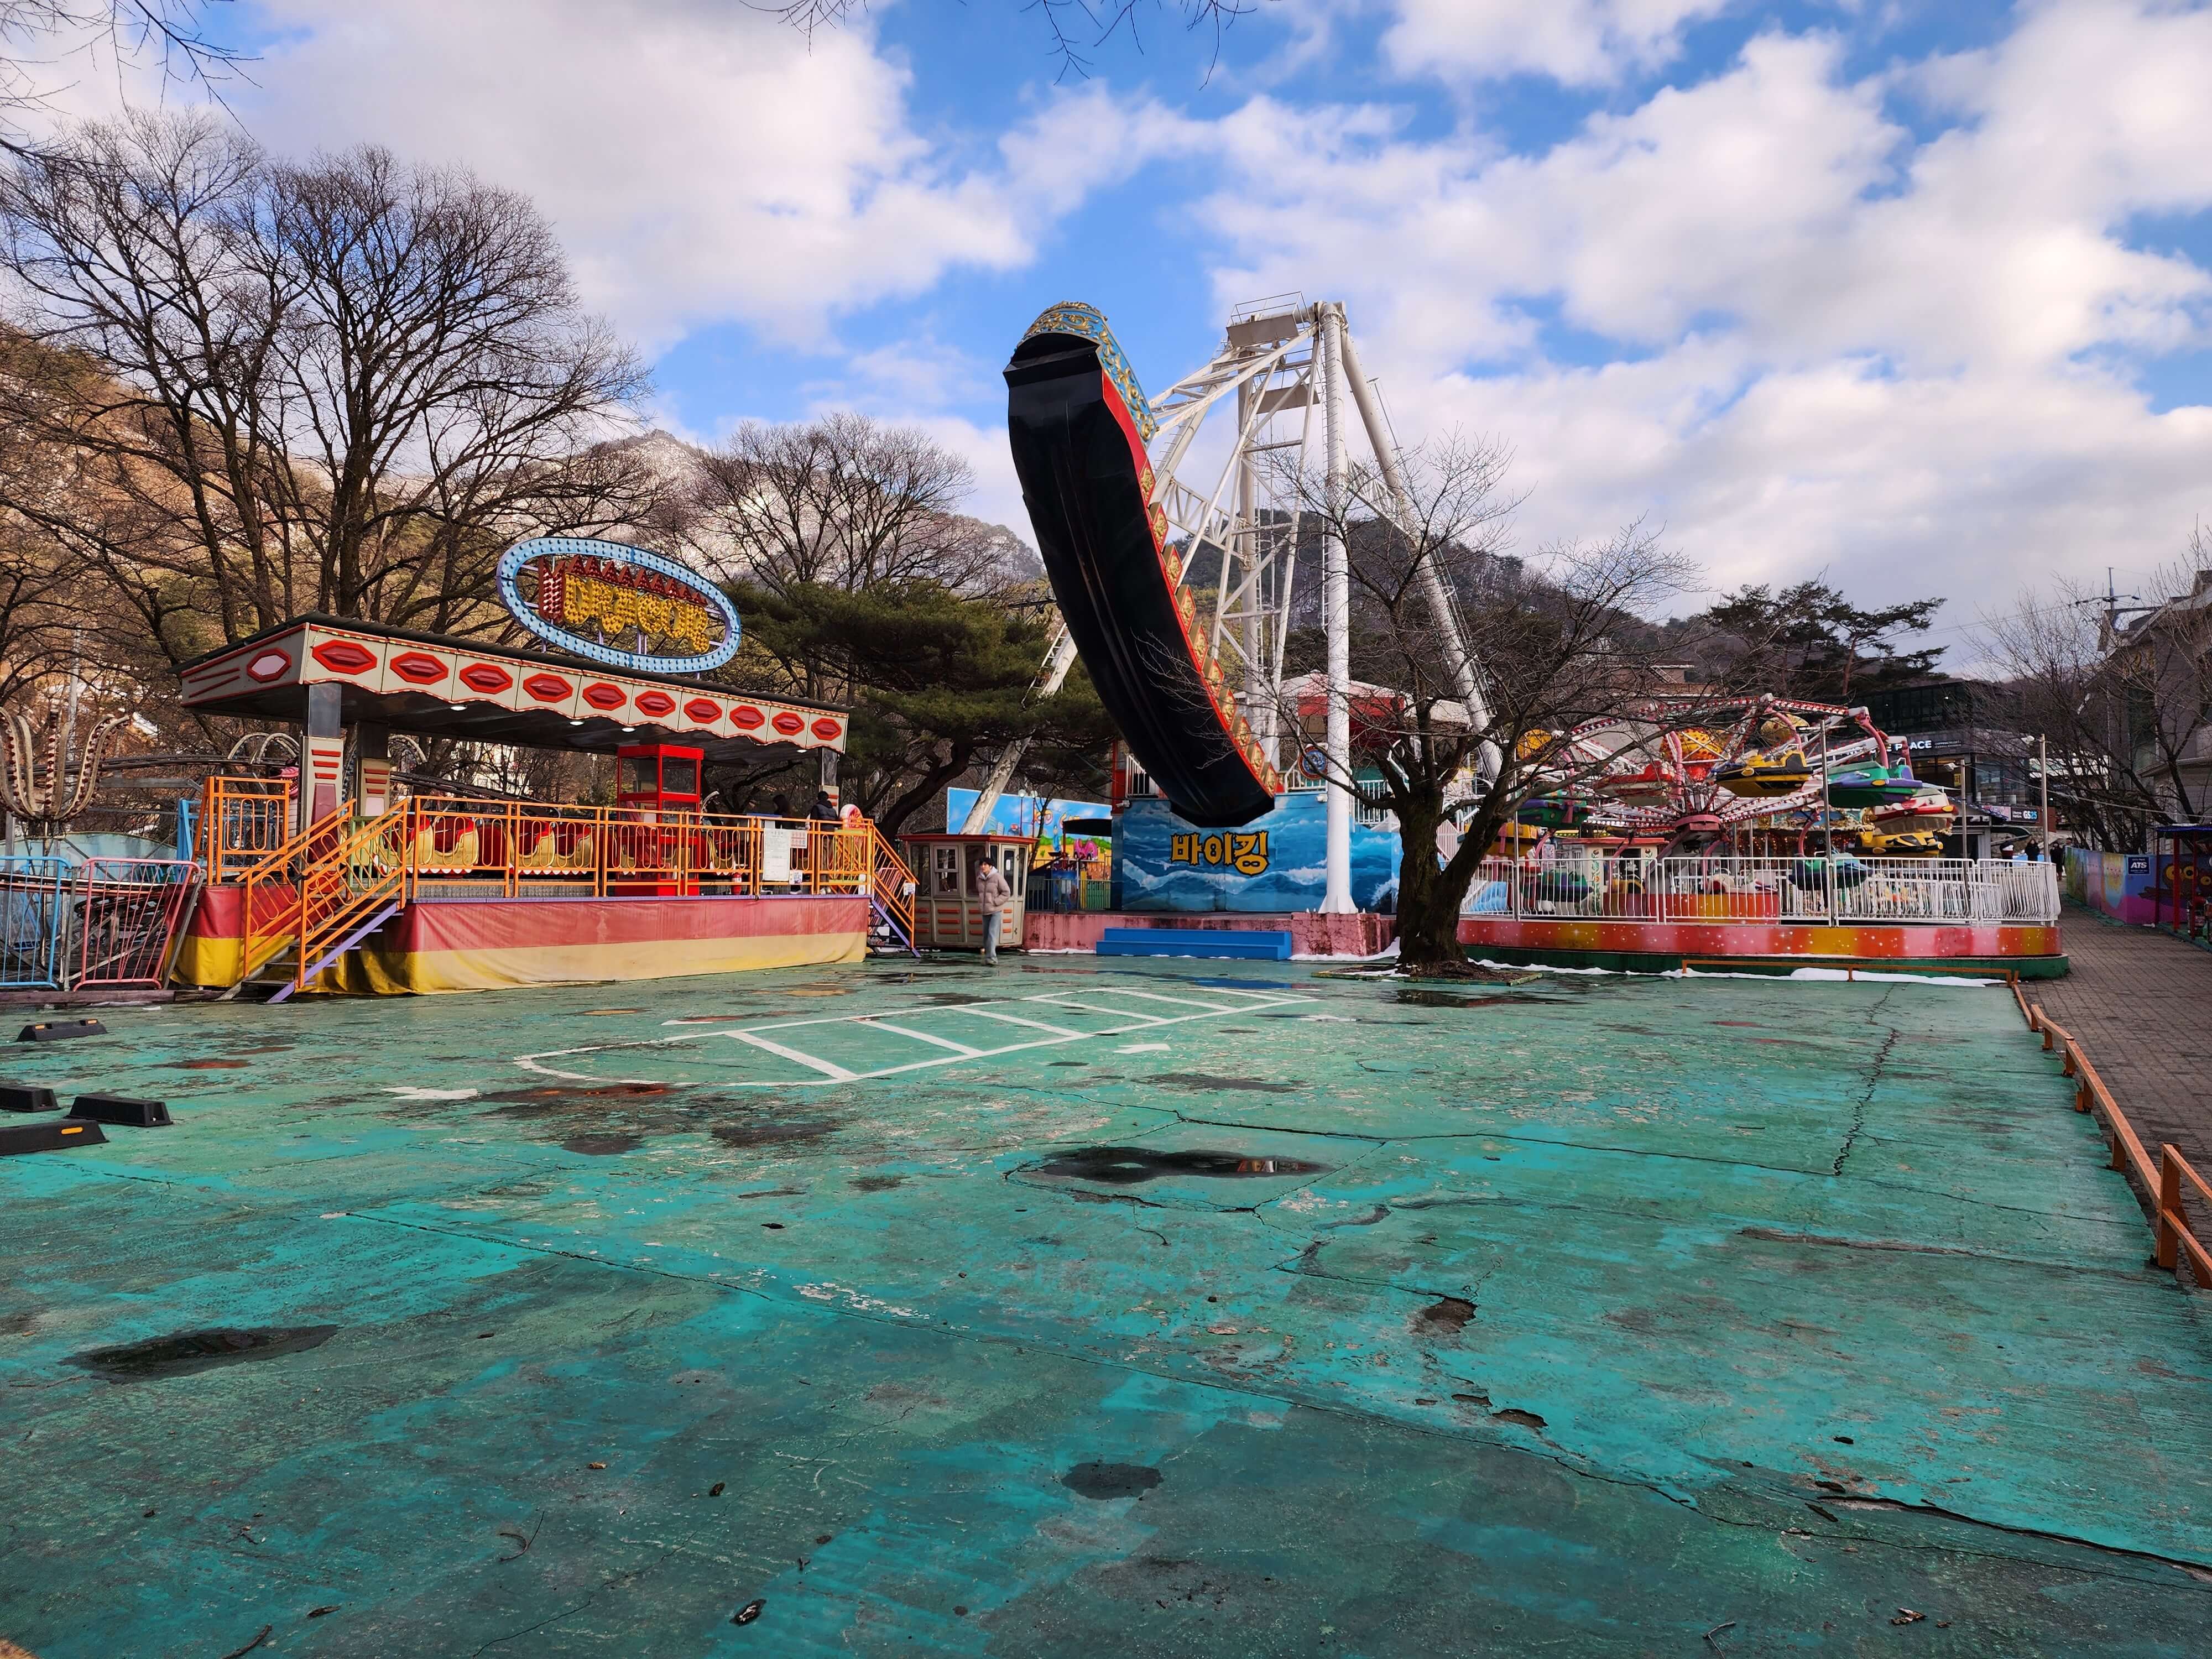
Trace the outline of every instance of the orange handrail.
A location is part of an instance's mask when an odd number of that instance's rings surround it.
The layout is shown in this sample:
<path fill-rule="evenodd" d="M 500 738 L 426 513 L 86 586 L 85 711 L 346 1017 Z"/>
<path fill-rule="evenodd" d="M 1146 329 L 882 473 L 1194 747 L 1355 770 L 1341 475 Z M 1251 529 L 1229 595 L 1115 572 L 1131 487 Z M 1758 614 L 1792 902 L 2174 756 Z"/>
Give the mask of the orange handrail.
<path fill-rule="evenodd" d="M 2049 1018 L 2039 1003 L 2031 1003 L 2015 993 L 2031 1030 L 2042 1036 L 2045 1051 L 2063 1053 L 2062 1074 L 2076 1079 L 2075 1109 L 2100 1117 L 2108 1146 L 2111 1168 L 2132 1175 L 2149 1204 L 2154 1231 L 2154 1260 L 2159 1267 L 2180 1274 L 2180 1263 L 2186 1259 L 2197 1288 L 2212 1288 L 2212 1253 L 2195 1234 L 2181 1193 L 2183 1181 L 2193 1185 L 2208 1204 L 2212 1204 L 2212 1188 L 2171 1143 L 2162 1143 L 2155 1162 L 2077 1039 Z"/>
<path fill-rule="evenodd" d="M 404 806 L 398 813 L 351 822 L 340 836 L 301 872 L 293 981 L 295 991 L 304 989 L 331 945 L 386 904 L 406 902 L 412 887 L 411 843 L 403 834 L 394 847 L 392 830 L 404 830 L 409 816 Z"/>

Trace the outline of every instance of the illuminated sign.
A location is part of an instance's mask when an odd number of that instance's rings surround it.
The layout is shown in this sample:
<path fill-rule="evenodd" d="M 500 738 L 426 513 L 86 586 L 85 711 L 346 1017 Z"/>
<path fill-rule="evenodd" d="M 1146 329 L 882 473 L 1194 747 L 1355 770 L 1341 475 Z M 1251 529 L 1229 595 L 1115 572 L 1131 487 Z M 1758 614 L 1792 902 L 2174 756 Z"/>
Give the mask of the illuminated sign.
<path fill-rule="evenodd" d="M 519 543 L 502 556 L 496 573 L 501 597 L 510 614 L 536 635 L 566 652 L 610 665 L 648 672 L 697 673 L 722 665 L 736 653 L 739 642 L 739 617 L 726 595 L 673 560 L 626 545 L 590 538 L 538 538 Z"/>
<path fill-rule="evenodd" d="M 1203 867 L 1228 868 L 1247 876 L 1258 876 L 1267 872 L 1269 860 L 1267 831 L 1191 834 L 1173 835 L 1170 844 L 1170 862 Z"/>

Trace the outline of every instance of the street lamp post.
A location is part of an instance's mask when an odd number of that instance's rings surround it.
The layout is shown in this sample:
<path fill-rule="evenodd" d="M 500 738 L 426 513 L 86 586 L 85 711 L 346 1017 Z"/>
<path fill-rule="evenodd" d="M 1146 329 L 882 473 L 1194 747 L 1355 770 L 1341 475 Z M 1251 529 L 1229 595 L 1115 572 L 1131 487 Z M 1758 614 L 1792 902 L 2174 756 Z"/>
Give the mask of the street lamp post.
<path fill-rule="evenodd" d="M 2046 735 L 2039 734 L 2039 824 L 2042 856 L 2046 864 L 2051 860 L 2051 830 L 2048 782 L 2047 740 Z"/>

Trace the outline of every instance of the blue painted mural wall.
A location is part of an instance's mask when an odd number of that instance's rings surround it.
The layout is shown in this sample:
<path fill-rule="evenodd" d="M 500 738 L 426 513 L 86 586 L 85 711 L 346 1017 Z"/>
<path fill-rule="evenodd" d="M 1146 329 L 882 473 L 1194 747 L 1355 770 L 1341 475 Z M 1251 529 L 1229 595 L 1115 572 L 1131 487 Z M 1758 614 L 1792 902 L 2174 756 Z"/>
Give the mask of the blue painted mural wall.
<path fill-rule="evenodd" d="M 1132 911 L 1300 911 L 1318 909 L 1325 892 L 1325 807 L 1319 792 L 1279 796 L 1275 811 L 1237 830 L 1204 830 L 1182 821 L 1164 800 L 1139 798 L 1129 802 L 1117 821 L 1115 847 L 1117 907 Z M 1352 841 L 1352 890 L 1354 904 L 1362 910 L 1395 912 L 1401 844 L 1395 830 L 1366 826 L 1354 821 Z"/>
<path fill-rule="evenodd" d="M 1043 835 L 1057 841 L 1067 817 L 1105 819 L 1111 811 L 1106 803 L 1060 799 L 1044 799 L 1035 796 L 1006 793 L 995 803 L 987 827 L 993 834 Z M 956 832 L 962 828 L 980 792 L 955 787 L 947 790 L 947 828 Z"/>

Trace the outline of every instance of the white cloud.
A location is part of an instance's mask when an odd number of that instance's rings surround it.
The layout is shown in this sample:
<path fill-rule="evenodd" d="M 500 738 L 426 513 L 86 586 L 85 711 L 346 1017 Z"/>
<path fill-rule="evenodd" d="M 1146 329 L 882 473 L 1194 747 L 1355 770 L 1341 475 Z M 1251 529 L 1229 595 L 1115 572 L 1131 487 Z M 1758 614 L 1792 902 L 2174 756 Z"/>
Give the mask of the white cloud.
<path fill-rule="evenodd" d="M 963 166 L 944 159 L 907 121 L 908 72 L 879 52 L 866 28 L 828 28 L 807 39 L 754 9 L 710 0 L 270 0 L 283 34 L 255 71 L 260 89 L 234 100 L 255 134 L 282 151 L 379 141 L 414 159 L 459 165 L 532 196 L 556 222 L 588 301 L 656 348 L 703 321 L 742 320 L 787 342 L 818 347 L 838 312 L 926 290 L 954 267 L 1012 270 L 1032 258 L 1035 236 L 1100 184 L 1125 174 L 1176 137 L 1176 126 L 1094 86 L 1050 97 L 984 155 Z"/>
<path fill-rule="evenodd" d="M 1459 426 L 1510 441 L 1533 498 L 1523 543 L 1594 533 L 1648 510 L 1723 584 L 1802 575 L 1821 568 L 1870 598 L 1948 592 L 1955 623 L 2039 573 L 2092 564 L 2154 562 L 2199 513 L 2210 409 L 2154 414 L 2129 377 L 2149 356 L 2204 343 L 2212 277 L 2194 262 L 2128 246 L 2131 216 L 2212 210 L 2212 13 L 2158 1 L 2033 4 L 2000 46 L 1907 72 L 1850 81 L 1832 40 L 1761 34 L 1721 74 L 1586 119 L 1571 137 L 1538 155 L 1504 155 L 1471 132 L 1416 140 L 1376 107 L 1300 108 L 1255 99 L 1218 126 L 1227 177 L 1191 216 L 1221 233 L 1218 299 L 1289 288 L 1347 300 L 1368 370 L 1385 375 L 1401 435 Z M 1903 95 L 1940 95 L 1956 124 L 1919 140 L 1890 111 Z"/>
<path fill-rule="evenodd" d="M 1650 69 L 1674 58 L 1685 27 L 1722 12 L 1727 0 L 1399 0 L 1397 20 L 1384 35 L 1384 52 L 1394 66 L 1407 76 L 1433 74 L 1454 80 L 1496 80 L 1522 73 L 1544 76 L 1572 86 L 1610 84 L 1629 70 Z"/>

